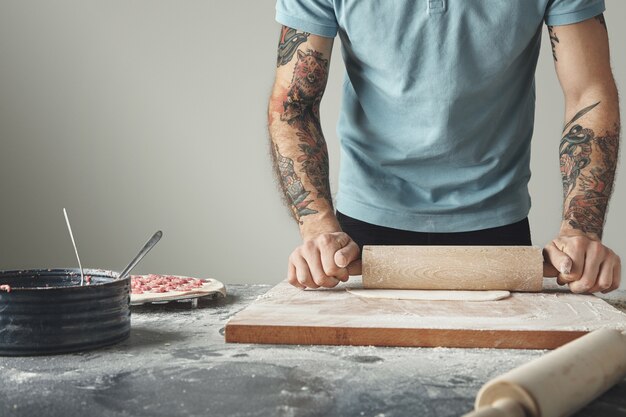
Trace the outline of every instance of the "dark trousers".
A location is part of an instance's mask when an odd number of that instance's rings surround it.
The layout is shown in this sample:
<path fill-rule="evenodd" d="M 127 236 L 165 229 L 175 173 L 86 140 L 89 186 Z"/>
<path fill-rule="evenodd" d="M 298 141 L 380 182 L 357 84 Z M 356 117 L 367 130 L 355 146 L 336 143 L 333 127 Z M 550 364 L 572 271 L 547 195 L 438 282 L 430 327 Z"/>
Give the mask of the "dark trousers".
<path fill-rule="evenodd" d="M 446 233 L 415 232 L 374 225 L 358 220 L 337 212 L 337 217 L 343 231 L 349 235 L 361 248 L 365 245 L 478 245 L 491 246 L 495 245 L 510 246 L 531 246 L 531 241 L 529 223 L 527 218 L 515 223 L 503 226 L 474 231 Z"/>

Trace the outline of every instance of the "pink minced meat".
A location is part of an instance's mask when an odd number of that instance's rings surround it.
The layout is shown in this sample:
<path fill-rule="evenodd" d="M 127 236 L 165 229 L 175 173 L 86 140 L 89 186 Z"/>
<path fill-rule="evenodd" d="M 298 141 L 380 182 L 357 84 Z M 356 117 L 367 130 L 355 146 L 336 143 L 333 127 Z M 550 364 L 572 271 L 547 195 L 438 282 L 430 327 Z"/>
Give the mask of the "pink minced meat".
<path fill-rule="evenodd" d="M 11 291 L 11 286 L 7 284 L 3 284 L 1 285 L 0 286 L 0 291 L 6 291 L 8 293 L 12 292 Z"/>
<path fill-rule="evenodd" d="M 131 276 L 131 294 L 156 293 L 164 293 L 176 291 L 179 292 L 190 291 L 203 286 L 203 281 L 195 278 L 180 277 L 168 275 L 161 275 L 151 274 L 146 276 L 136 275 Z"/>

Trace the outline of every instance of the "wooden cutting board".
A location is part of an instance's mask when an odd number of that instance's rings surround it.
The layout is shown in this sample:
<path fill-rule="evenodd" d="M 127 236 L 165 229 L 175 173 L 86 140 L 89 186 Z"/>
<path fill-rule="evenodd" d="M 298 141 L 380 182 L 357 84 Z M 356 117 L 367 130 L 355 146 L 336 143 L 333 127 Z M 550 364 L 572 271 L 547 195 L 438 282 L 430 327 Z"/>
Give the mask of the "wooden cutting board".
<path fill-rule="evenodd" d="M 227 323 L 225 331 L 226 342 L 281 344 L 303 344 L 396 346 L 553 349 L 596 329 L 606 326 L 626 331 L 626 315 L 601 299 L 592 295 L 578 295 L 556 290 L 540 293 L 512 293 L 511 297 L 502 300 L 477 302 L 463 301 L 427 301 L 371 299 L 359 297 L 344 291 L 346 287 L 361 288 L 361 280 L 352 278 L 349 283 L 341 285 L 334 289 L 312 290 L 300 290 L 285 282 L 280 283 L 236 315 Z"/>

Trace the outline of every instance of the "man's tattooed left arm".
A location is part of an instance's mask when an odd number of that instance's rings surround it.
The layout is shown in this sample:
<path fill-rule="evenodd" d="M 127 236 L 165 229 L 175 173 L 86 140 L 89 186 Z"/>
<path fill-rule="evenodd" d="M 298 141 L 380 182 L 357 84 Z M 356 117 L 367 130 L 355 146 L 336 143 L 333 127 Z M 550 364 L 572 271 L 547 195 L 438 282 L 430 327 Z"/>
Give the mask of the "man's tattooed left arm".
<path fill-rule="evenodd" d="M 562 132 L 559 148 L 564 204 L 562 229 L 584 233 L 595 238 L 601 238 L 607 209 L 613 186 L 619 145 L 620 123 L 617 92 L 609 64 L 608 34 L 603 16 L 599 15 L 585 21 L 569 25 L 548 28 L 558 77 L 564 91 L 567 117 Z"/>
<path fill-rule="evenodd" d="M 558 235 L 544 246 L 544 276 L 557 278 L 558 284 L 567 284 L 571 291 L 577 293 L 609 292 L 619 287 L 621 278 L 621 261 L 618 255 L 602 241 L 607 210 L 613 187 L 618 156 L 620 128 L 619 99 L 611 69 L 608 36 L 603 17 L 599 16 L 581 22 L 563 25 L 550 29 L 556 72 L 564 94 L 566 117 L 559 144 L 560 166 L 563 189 L 563 216 Z"/>
<path fill-rule="evenodd" d="M 554 61 L 558 61 L 556 53 L 556 44 L 559 43 L 559 40 L 555 30 L 553 26 L 547 26 L 551 45 L 552 53 Z"/>
<path fill-rule="evenodd" d="M 597 22 L 603 26 L 606 31 L 607 27 L 605 19 L 603 14 L 601 14 L 594 17 L 594 18 Z"/>

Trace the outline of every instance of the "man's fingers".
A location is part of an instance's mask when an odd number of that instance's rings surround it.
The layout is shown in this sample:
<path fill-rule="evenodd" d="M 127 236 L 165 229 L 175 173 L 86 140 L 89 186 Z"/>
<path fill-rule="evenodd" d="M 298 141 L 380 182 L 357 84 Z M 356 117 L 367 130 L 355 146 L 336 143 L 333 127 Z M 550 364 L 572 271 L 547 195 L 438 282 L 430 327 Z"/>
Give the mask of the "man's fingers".
<path fill-rule="evenodd" d="M 336 277 L 346 283 L 349 279 L 350 274 L 349 267 L 345 263 L 342 254 L 338 260 L 337 252 L 344 250 L 351 245 L 356 245 L 349 236 L 345 233 L 339 233 L 339 242 L 340 246 L 339 251 L 336 251 L 333 255 L 333 261 L 341 270 L 341 275 Z"/>
<path fill-rule="evenodd" d="M 303 255 L 307 263 L 313 280 L 318 286 L 322 287 L 331 288 L 337 285 L 340 282 L 336 278 L 330 277 L 325 273 L 321 260 L 320 256 L 320 252 L 317 250 L 307 250 Z"/>
<path fill-rule="evenodd" d="M 560 285 L 563 285 L 568 280 L 563 280 L 562 276 L 570 273 L 572 268 L 572 259 L 565 253 L 559 249 L 557 247 L 554 242 L 550 242 L 543 250 L 544 260 L 544 277 L 558 277 L 557 280 Z"/>
<path fill-rule="evenodd" d="M 316 284 L 311 275 L 308 264 L 302 256 L 296 255 L 298 256 L 292 256 L 292 262 L 295 268 L 296 277 L 298 282 L 305 287 L 310 288 L 317 288 L 320 286 Z"/>
<path fill-rule="evenodd" d="M 590 293 L 594 293 L 608 290 L 612 286 L 614 264 L 611 259 L 607 259 L 606 261 L 601 264 L 599 270 L 598 274 L 597 279 L 594 285 L 588 292 Z"/>
<path fill-rule="evenodd" d="M 568 243 L 561 249 L 563 253 L 571 259 L 571 267 L 569 272 L 566 271 L 559 274 L 559 279 L 563 282 L 571 283 L 579 280 L 582 278 L 586 260 L 586 242 L 581 239 L 577 239 L 566 242 Z"/>
<path fill-rule="evenodd" d="M 320 252 L 320 256 L 323 269 L 326 276 L 335 278 L 345 282 L 348 278 L 348 273 L 345 267 L 337 265 L 334 256 L 337 250 L 345 246 L 345 242 L 350 240 L 345 233 L 338 233 L 334 234 L 322 235 L 317 243 Z"/>
<path fill-rule="evenodd" d="M 603 291 L 603 293 L 607 293 L 614 290 L 619 288 L 621 281 L 621 262 L 620 258 L 616 256 L 616 260 L 613 269 L 612 274 L 613 272 L 611 287 L 607 290 Z"/>
<path fill-rule="evenodd" d="M 570 290 L 574 293 L 589 293 L 594 287 L 598 278 L 599 269 L 599 265 L 595 262 L 590 262 L 590 260 L 586 258 L 585 263 L 585 269 L 583 274 L 580 279 L 572 282 L 568 283 Z"/>
<path fill-rule="evenodd" d="M 358 259 L 349 264 L 347 268 L 348 272 L 349 275 L 352 276 L 357 275 L 361 275 L 362 273 L 362 264 L 361 259 Z"/>
<path fill-rule="evenodd" d="M 307 288 L 303 285 L 297 280 L 296 271 L 295 267 L 291 261 L 289 261 L 288 264 L 288 270 L 287 279 L 290 284 L 298 288 L 305 289 L 303 288 Z"/>
<path fill-rule="evenodd" d="M 586 249 L 583 272 L 579 280 L 575 282 L 570 283 L 570 288 L 573 292 L 578 293 L 591 292 L 595 287 L 599 277 L 600 269 L 601 264 L 605 259 L 612 264 L 611 257 L 607 258 L 607 249 L 599 242 L 594 241 L 589 244 Z"/>
<path fill-rule="evenodd" d="M 354 241 L 350 240 L 350 242 L 343 248 L 335 253 L 335 262 L 339 265 L 343 265 L 346 269 L 349 276 L 361 275 L 362 269 L 361 256 L 361 252 L 359 247 Z"/>
<path fill-rule="evenodd" d="M 350 242 L 341 249 L 337 251 L 334 255 L 334 259 L 336 264 L 341 267 L 346 267 L 356 260 L 360 258 L 360 250 L 358 246 L 354 241 L 350 240 Z"/>

